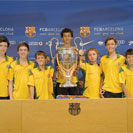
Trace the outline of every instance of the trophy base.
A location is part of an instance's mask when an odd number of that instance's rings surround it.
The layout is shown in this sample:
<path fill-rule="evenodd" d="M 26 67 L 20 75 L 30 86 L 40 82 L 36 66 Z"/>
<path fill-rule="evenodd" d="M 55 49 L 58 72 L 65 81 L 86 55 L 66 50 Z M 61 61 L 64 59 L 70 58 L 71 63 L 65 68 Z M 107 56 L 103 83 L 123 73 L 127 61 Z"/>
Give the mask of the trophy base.
<path fill-rule="evenodd" d="M 59 86 L 61 87 L 77 87 L 77 84 L 75 83 L 68 83 L 70 84 L 66 83 L 64 83 Z"/>

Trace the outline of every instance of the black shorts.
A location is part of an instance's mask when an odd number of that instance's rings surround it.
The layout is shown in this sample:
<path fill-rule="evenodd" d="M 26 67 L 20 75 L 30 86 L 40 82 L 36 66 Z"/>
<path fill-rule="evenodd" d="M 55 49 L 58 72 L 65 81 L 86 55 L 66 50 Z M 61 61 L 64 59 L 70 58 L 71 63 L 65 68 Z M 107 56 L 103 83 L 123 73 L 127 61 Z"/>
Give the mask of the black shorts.
<path fill-rule="evenodd" d="M 0 100 L 9 100 L 9 96 L 7 97 L 0 97 Z"/>
<path fill-rule="evenodd" d="M 104 98 L 122 98 L 122 93 L 110 93 L 112 92 L 105 91 L 104 95 L 103 93 Z"/>
<path fill-rule="evenodd" d="M 59 87 L 60 83 L 57 83 L 56 86 L 56 95 L 80 95 L 79 90 L 79 88 L 77 87 Z"/>

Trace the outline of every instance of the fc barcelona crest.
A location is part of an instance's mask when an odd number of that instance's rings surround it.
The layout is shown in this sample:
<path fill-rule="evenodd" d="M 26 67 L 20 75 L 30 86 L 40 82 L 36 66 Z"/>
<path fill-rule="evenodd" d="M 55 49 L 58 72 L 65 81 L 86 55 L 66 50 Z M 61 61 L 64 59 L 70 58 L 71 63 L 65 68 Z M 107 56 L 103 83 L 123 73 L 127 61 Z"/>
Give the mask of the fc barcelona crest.
<path fill-rule="evenodd" d="M 36 31 L 35 27 L 25 27 L 25 35 L 30 38 L 32 38 L 36 36 Z"/>
<path fill-rule="evenodd" d="M 80 27 L 80 35 L 83 37 L 88 37 L 90 34 L 90 27 Z"/>
<path fill-rule="evenodd" d="M 80 105 L 80 103 L 69 103 L 69 112 L 70 114 L 75 116 L 76 115 L 80 114 L 81 110 Z"/>

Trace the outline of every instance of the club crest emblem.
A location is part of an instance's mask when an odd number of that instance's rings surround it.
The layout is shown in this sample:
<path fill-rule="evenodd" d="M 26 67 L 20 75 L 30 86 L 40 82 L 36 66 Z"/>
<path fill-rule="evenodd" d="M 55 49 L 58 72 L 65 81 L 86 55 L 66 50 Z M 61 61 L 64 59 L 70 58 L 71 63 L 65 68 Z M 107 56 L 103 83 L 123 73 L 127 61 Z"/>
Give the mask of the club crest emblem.
<path fill-rule="evenodd" d="M 81 110 L 80 105 L 80 103 L 69 103 L 69 112 L 70 114 L 75 116 L 76 115 L 80 114 Z"/>
<path fill-rule="evenodd" d="M 80 27 L 80 35 L 83 37 L 88 37 L 90 34 L 90 27 Z"/>
<path fill-rule="evenodd" d="M 25 27 L 25 35 L 30 38 L 32 38 L 36 36 L 36 31 L 35 27 Z"/>

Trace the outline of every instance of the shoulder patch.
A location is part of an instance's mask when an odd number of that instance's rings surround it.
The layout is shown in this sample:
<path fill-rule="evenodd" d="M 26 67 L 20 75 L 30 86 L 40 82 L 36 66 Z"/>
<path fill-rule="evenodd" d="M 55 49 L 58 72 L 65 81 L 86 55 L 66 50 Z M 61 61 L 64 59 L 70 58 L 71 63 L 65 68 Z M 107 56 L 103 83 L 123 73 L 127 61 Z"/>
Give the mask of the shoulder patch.
<path fill-rule="evenodd" d="M 121 67 L 119 73 L 124 72 L 124 71 Z"/>

